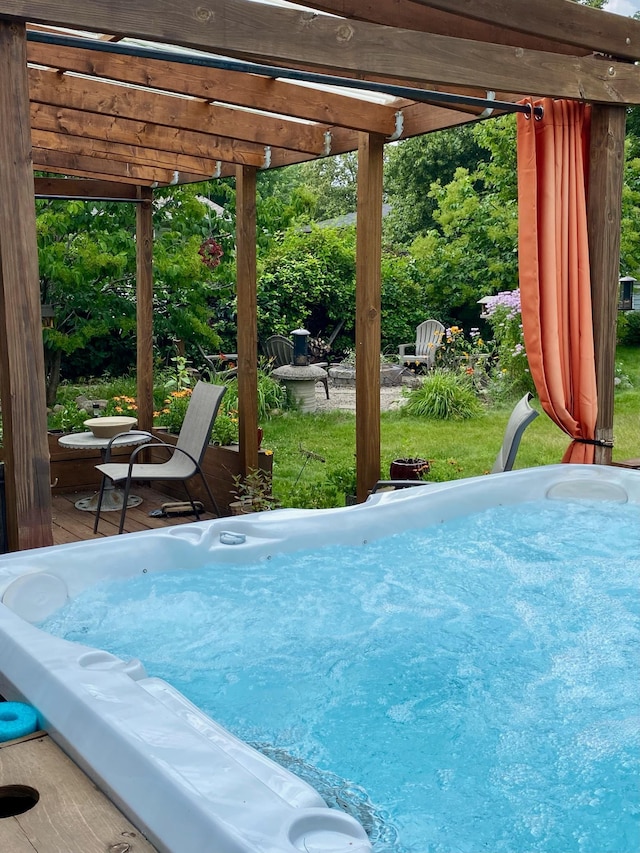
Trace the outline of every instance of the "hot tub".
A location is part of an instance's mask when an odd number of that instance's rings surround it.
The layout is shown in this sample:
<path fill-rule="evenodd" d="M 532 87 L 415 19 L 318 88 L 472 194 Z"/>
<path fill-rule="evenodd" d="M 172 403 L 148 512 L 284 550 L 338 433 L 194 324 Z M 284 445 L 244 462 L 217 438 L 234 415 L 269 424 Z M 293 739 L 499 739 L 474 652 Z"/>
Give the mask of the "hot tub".
<path fill-rule="evenodd" d="M 328 807 L 312 787 L 238 739 L 199 710 L 168 683 L 148 676 L 140 660 L 122 660 L 107 652 L 50 636 L 35 626 L 96 581 L 164 571 L 178 567 L 187 571 L 212 562 L 238 566 L 270 556 L 328 544 L 355 545 L 404 530 L 457 518 L 488 507 L 541 500 L 582 498 L 640 504 L 640 474 L 613 467 L 556 465 L 378 494 L 358 507 L 317 511 L 283 510 L 23 552 L 0 557 L 0 691 L 7 699 L 28 702 L 38 710 L 41 724 L 162 852 L 199 853 L 208 849 L 226 853 L 317 851 L 364 853 L 372 848 L 363 829 L 352 817 Z"/>

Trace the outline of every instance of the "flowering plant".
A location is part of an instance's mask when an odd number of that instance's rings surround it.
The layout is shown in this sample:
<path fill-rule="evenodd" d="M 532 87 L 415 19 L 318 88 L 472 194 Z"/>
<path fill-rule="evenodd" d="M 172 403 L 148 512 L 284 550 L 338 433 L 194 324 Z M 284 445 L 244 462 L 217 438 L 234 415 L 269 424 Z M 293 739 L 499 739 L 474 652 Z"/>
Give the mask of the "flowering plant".
<path fill-rule="evenodd" d="M 115 396 L 108 401 L 103 414 L 109 416 L 129 416 L 138 417 L 138 409 L 136 399 L 129 396 L 122 395 Z"/>
<path fill-rule="evenodd" d="M 500 378 L 504 380 L 514 392 L 521 393 L 535 390 L 525 349 L 521 314 L 520 291 L 516 290 L 501 292 L 488 298 L 485 304 L 484 316 L 491 326 L 497 346 L 499 361 Z"/>
<path fill-rule="evenodd" d="M 216 268 L 219 264 L 224 252 L 219 243 L 211 236 L 202 242 L 198 251 L 203 264 L 210 268 Z"/>
<path fill-rule="evenodd" d="M 230 410 L 227 412 L 219 412 L 214 422 L 211 437 L 211 442 L 215 444 L 224 445 L 230 445 L 238 442 L 238 419 L 236 410 Z"/>
<path fill-rule="evenodd" d="M 188 407 L 192 392 L 192 388 L 186 388 L 181 390 L 172 391 L 167 398 L 165 398 L 163 408 L 153 413 L 155 419 L 160 426 L 166 426 L 171 433 L 179 433 L 181 427 Z"/>

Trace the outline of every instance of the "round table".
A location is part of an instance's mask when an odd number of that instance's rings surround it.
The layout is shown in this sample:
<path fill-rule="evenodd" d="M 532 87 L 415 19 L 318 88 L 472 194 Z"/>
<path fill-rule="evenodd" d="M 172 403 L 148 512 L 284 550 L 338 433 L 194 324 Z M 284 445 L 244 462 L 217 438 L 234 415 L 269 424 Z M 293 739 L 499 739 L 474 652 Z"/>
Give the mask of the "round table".
<path fill-rule="evenodd" d="M 61 436 L 58 441 L 61 446 L 80 450 L 92 450 L 99 449 L 102 454 L 104 463 L 110 461 L 107 451 L 110 439 L 96 437 L 91 431 L 79 433 L 73 433 Z M 123 502 L 123 492 L 113 484 L 111 480 L 107 479 L 104 491 L 101 511 L 121 511 Z M 110 448 L 119 447 L 135 446 L 150 442 L 153 436 L 146 432 L 135 430 L 131 430 L 117 437 L 112 443 Z M 97 512 L 99 492 L 92 496 L 80 499 L 73 504 L 78 510 Z M 141 497 L 134 495 L 129 495 L 127 503 L 128 508 L 139 505 L 142 501 Z"/>

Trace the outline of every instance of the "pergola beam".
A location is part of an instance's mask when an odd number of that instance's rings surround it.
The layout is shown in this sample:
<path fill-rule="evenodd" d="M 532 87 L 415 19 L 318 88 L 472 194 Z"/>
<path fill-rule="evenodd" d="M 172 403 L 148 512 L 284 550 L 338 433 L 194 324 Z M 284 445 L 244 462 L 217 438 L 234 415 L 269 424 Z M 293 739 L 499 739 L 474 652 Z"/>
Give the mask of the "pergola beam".
<path fill-rule="evenodd" d="M 134 186 L 103 180 L 41 177 L 35 176 L 34 183 L 36 196 L 40 195 L 64 198 L 112 198 L 124 201 L 133 201 L 137 199 L 137 190 Z"/>
<path fill-rule="evenodd" d="M 150 158 L 154 150 L 260 167 L 265 164 L 265 146 L 258 144 L 198 131 L 191 131 L 167 125 L 153 124 L 147 121 L 129 119 L 79 110 L 32 103 L 31 108 L 32 129 L 67 135 L 84 140 L 87 151 L 91 150 L 94 139 L 144 147 L 150 150 Z"/>
<path fill-rule="evenodd" d="M 325 133 L 330 130 L 330 126 L 292 121 L 285 118 L 257 114 L 244 110 L 212 105 L 202 101 L 159 92 L 67 75 L 61 75 L 53 71 L 29 68 L 29 83 L 32 102 L 137 120 L 143 115 L 147 122 L 195 131 L 210 131 L 220 135 L 257 143 L 300 150 L 318 156 L 325 151 Z"/>
<path fill-rule="evenodd" d="M 26 69 L 26 31 L 24 26 L 0 20 L 0 116 L 0 209 L 0 394 L 2 401 L 3 436 L 5 467 L 5 499 L 9 550 L 20 550 L 53 544 L 44 371 L 33 176 L 29 127 L 29 99 Z"/>
<path fill-rule="evenodd" d="M 241 106 L 284 116 L 291 116 L 329 125 L 338 125 L 356 130 L 369 130 L 391 136 L 395 129 L 395 116 L 396 108 L 337 93 L 247 73 L 189 65 L 175 62 L 112 54 L 65 46 L 28 43 L 28 58 L 30 62 L 59 69 L 190 96 L 214 102 Z"/>
<path fill-rule="evenodd" d="M 535 51 L 342 19 L 240 0 L 228 0 L 215 10 L 203 7 L 198 0 L 186 0 L 179 4 L 166 0 L 135 0 L 94 0 L 90 4 L 74 0 L 0 0 L 0 15 L 16 16 L 30 21 L 84 29 L 104 33 L 125 31 L 131 36 L 233 56 L 305 62 L 322 69 L 358 71 L 363 74 L 380 74 L 410 80 L 465 86 L 471 81 L 482 88 L 606 103 L 640 103 L 640 69 L 624 63 Z M 607 14 L 561 0 L 544 0 L 550 4 L 603 15 Z M 516 19 L 511 1 L 491 4 Z M 628 21 L 628 39 L 634 41 L 640 22 Z M 535 11 L 546 6 L 542 1 L 535 3 Z"/>
<path fill-rule="evenodd" d="M 145 148 L 131 144 L 123 144 L 92 138 L 90 145 L 81 137 L 32 129 L 32 146 L 37 149 L 48 149 L 61 154 L 78 155 L 87 155 L 99 159 L 173 171 L 188 172 L 201 175 L 203 180 L 216 176 L 219 169 L 217 160 Z"/>
<path fill-rule="evenodd" d="M 583 55 L 591 50 L 542 38 L 535 32 L 531 35 L 518 32 L 513 27 L 501 27 L 431 8 L 411 0 L 369 0 L 364 3 L 360 0 L 305 0 L 301 5 L 349 18 L 367 22 L 454 37 L 537 50 L 549 51 L 571 55 Z"/>
<path fill-rule="evenodd" d="M 576 3 L 569 3 L 564 0 L 547 0 L 537 3 L 518 3 L 516 12 L 510 0 L 499 2 L 492 0 L 411 0 L 415 5 L 473 19 L 480 22 L 510 29 L 559 43 L 569 44 L 591 51 L 595 51 L 630 60 L 640 60 L 640 23 L 629 17 L 609 13 Z"/>

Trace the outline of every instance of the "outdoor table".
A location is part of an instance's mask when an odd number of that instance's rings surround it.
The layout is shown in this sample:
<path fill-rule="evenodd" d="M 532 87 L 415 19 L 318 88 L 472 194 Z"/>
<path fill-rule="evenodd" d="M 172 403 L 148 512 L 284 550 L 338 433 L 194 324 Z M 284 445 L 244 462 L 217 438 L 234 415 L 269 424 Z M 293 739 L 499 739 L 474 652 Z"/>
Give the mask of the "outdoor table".
<path fill-rule="evenodd" d="M 104 438 L 97 438 L 91 431 L 79 433 L 73 433 L 61 436 L 58 441 L 61 446 L 81 450 L 100 449 L 104 462 L 110 461 L 108 452 L 110 439 Z M 104 490 L 101 511 L 118 511 L 122 510 L 123 496 L 123 491 L 115 486 L 108 478 Z M 134 446 L 150 442 L 153 436 L 146 432 L 135 430 L 131 430 L 115 438 L 111 444 L 111 448 Z M 99 492 L 92 496 L 79 499 L 74 505 L 78 510 L 97 512 Z M 138 496 L 129 494 L 127 504 L 128 508 L 139 505 L 143 499 Z"/>

